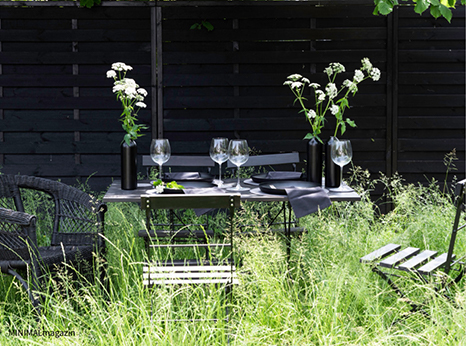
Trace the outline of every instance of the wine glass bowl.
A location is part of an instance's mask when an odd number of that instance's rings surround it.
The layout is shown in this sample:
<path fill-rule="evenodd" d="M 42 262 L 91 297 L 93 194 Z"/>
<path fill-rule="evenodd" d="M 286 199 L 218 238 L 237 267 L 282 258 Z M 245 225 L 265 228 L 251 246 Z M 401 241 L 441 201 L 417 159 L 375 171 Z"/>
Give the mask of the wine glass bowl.
<path fill-rule="evenodd" d="M 170 144 L 168 139 L 152 139 L 150 149 L 150 154 L 151 158 L 155 163 L 159 165 L 159 179 L 163 180 L 162 179 L 162 165 L 169 160 L 171 155 L 171 151 Z"/>
<path fill-rule="evenodd" d="M 229 191 L 239 192 L 244 191 L 248 191 L 251 189 L 244 187 L 242 187 L 240 183 L 240 166 L 247 162 L 249 158 L 249 151 L 248 144 L 246 140 L 238 139 L 234 139 L 229 142 L 229 159 L 231 163 L 238 167 L 237 172 L 238 177 L 237 184 L 235 187 L 227 189 Z"/>
<path fill-rule="evenodd" d="M 216 182 L 219 187 L 223 186 L 223 182 L 221 179 L 221 165 L 228 160 L 229 156 L 229 143 L 227 138 L 212 138 L 209 153 L 212 160 L 219 164 L 219 178 Z"/>
<path fill-rule="evenodd" d="M 343 167 L 350 162 L 351 162 L 353 154 L 350 140 L 336 140 L 331 147 L 331 156 L 332 160 L 336 165 L 340 166 L 340 186 L 337 188 L 332 188 L 331 191 L 338 192 L 345 192 L 353 190 L 349 187 L 343 185 Z"/>

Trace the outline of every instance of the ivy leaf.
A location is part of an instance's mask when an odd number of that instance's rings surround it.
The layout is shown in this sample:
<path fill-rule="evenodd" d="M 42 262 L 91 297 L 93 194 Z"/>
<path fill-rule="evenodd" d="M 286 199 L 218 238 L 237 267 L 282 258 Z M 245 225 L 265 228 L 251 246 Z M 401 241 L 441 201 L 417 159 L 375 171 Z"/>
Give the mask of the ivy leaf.
<path fill-rule="evenodd" d="M 416 3 L 414 10 L 416 13 L 421 14 L 426 10 L 428 9 L 430 5 L 428 1 L 426 0 L 417 0 Z"/>
<path fill-rule="evenodd" d="M 382 0 L 376 0 L 374 1 L 376 6 L 373 14 L 375 15 L 379 13 L 383 15 L 387 15 L 391 13 L 393 10 L 393 5 L 390 1 Z"/>
<path fill-rule="evenodd" d="M 450 23 L 452 18 L 452 13 L 450 9 L 443 5 L 440 5 L 439 8 L 439 10 L 442 16 Z"/>
<path fill-rule="evenodd" d="M 439 9 L 439 6 L 431 6 L 430 8 L 430 12 L 432 16 L 436 19 L 440 17 L 442 15 Z"/>

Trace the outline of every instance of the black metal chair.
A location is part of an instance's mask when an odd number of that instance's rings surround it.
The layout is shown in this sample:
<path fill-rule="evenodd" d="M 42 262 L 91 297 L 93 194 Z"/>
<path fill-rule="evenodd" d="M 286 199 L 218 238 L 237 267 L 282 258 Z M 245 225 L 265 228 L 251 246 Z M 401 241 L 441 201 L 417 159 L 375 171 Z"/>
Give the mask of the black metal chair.
<path fill-rule="evenodd" d="M 240 167 L 260 167 L 268 172 L 271 169 L 284 168 L 282 167 L 289 168 L 291 164 L 292 171 L 295 172 L 300 161 L 299 152 L 292 152 L 288 153 L 284 153 L 260 155 L 254 155 L 249 157 L 248 161 Z M 265 226 L 269 228 L 268 232 L 279 233 L 284 233 L 288 240 L 291 235 L 299 235 L 306 230 L 302 227 L 298 226 L 297 220 L 291 220 L 291 208 L 289 202 L 283 202 L 279 211 L 269 215 L 269 222 Z M 233 169 L 238 168 L 229 161 L 228 162 L 227 168 L 235 170 Z M 251 232 L 244 232 L 247 233 L 257 233 L 253 231 Z M 284 221 L 277 221 L 280 219 Z M 292 228 L 291 225 L 295 225 Z"/>
<path fill-rule="evenodd" d="M 78 264 L 84 261 L 94 261 L 97 257 L 101 258 L 105 255 L 104 226 L 104 215 L 107 209 L 105 204 L 101 203 L 83 191 L 56 181 L 36 177 L 20 175 L 0 175 L 0 265 L 2 273 L 12 275 L 18 279 L 26 290 L 34 306 L 38 307 L 39 301 L 38 297 L 43 285 L 43 275 L 60 267 L 65 263 Z M 103 265 L 99 266 L 103 274 Z"/>
<path fill-rule="evenodd" d="M 432 284 L 436 292 L 447 298 L 450 298 L 446 291 L 450 286 L 460 281 L 464 275 L 465 271 L 465 263 L 466 253 L 458 257 L 454 254 L 456 240 L 458 231 L 466 227 L 466 224 L 460 225 L 460 220 L 465 209 L 464 202 L 466 179 L 457 183 L 455 194 L 456 212 L 450 237 L 448 251 L 439 255 L 437 250 L 425 250 L 421 251 L 419 248 L 409 247 L 402 249 L 400 245 L 396 244 L 388 244 L 360 258 L 360 262 L 371 265 L 373 271 L 389 284 L 392 289 L 406 302 L 410 305 L 411 309 L 405 317 L 415 312 L 420 312 L 427 316 L 427 312 L 423 309 L 424 302 L 418 302 L 413 300 L 411 296 L 407 292 L 413 287 L 408 284 L 409 290 L 405 290 L 407 279 L 416 281 L 422 284 Z"/>
<path fill-rule="evenodd" d="M 235 264 L 233 236 L 235 209 L 240 208 L 240 195 L 230 194 L 192 195 L 172 194 L 174 195 L 141 196 L 141 209 L 146 213 L 146 229 L 142 231 L 146 233 L 146 246 L 149 262 L 143 266 L 143 284 L 147 287 L 170 285 L 197 284 L 223 284 L 227 293 L 231 293 L 232 285 L 238 283 Z M 201 244 L 197 242 L 174 243 L 163 238 L 158 238 L 157 233 L 153 231 L 153 220 L 151 212 L 165 209 L 174 210 L 194 208 L 225 208 L 229 210 L 229 220 L 228 229 L 223 235 L 223 239 L 228 240 L 215 243 Z M 176 258 L 176 249 L 192 249 L 207 248 L 212 249 L 216 248 L 220 254 L 213 255 L 217 251 L 208 251 L 209 257 L 204 259 L 199 256 L 193 256 L 189 259 L 185 258 L 187 252 L 182 252 L 184 258 Z M 153 253 L 156 249 L 158 258 L 153 259 Z M 163 250 L 167 250 L 164 254 L 160 254 Z"/>

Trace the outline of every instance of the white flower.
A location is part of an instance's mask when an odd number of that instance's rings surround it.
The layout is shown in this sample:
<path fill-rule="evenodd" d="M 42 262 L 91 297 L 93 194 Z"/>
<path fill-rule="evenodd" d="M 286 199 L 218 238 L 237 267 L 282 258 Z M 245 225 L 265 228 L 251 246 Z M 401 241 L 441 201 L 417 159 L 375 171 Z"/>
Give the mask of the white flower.
<path fill-rule="evenodd" d="M 333 83 L 329 83 L 326 87 L 326 93 L 330 100 L 336 97 L 338 92 L 336 85 Z"/>
<path fill-rule="evenodd" d="M 346 71 L 344 65 L 343 65 L 340 63 L 331 63 L 330 65 L 335 73 L 341 73 Z"/>
<path fill-rule="evenodd" d="M 362 65 L 363 65 L 361 69 L 364 70 L 368 71 L 369 72 L 372 68 L 372 64 L 368 58 L 366 57 L 361 60 Z"/>
<path fill-rule="evenodd" d="M 130 66 L 125 64 L 126 63 L 120 62 L 115 62 L 117 63 L 113 63 L 111 68 L 114 70 L 119 71 L 128 71 L 134 69 Z"/>
<path fill-rule="evenodd" d="M 378 81 L 380 79 L 381 73 L 379 69 L 377 68 L 372 68 L 370 72 L 370 77 L 371 77 L 373 81 Z"/>
<path fill-rule="evenodd" d="M 292 88 L 290 89 L 297 89 L 301 88 L 303 84 L 300 82 L 293 82 L 290 87 Z"/>
<path fill-rule="evenodd" d="M 324 92 L 320 90 L 316 90 L 315 92 L 318 103 L 320 103 L 324 101 L 325 101 L 325 97 L 326 97 Z"/>
<path fill-rule="evenodd" d="M 288 80 L 284 82 L 283 85 L 287 85 L 290 86 L 293 82 L 290 80 Z"/>
<path fill-rule="evenodd" d="M 312 119 L 316 117 L 317 115 L 315 111 L 311 109 L 311 110 L 308 111 L 307 116 L 308 119 Z"/>
<path fill-rule="evenodd" d="M 158 184 L 155 188 L 156 193 L 159 194 L 163 193 L 164 189 L 164 187 L 161 183 L 159 186 Z"/>
<path fill-rule="evenodd" d="M 321 86 L 319 84 L 315 83 L 311 83 L 309 86 L 315 89 L 319 88 Z"/>
<path fill-rule="evenodd" d="M 143 96 L 145 97 L 148 94 L 146 90 L 142 88 L 138 88 L 140 89 L 137 89 L 137 92 Z"/>
<path fill-rule="evenodd" d="M 131 87 L 135 89 L 139 87 L 138 86 L 135 81 L 134 79 L 128 78 L 124 78 L 122 81 L 123 83 L 127 85 L 127 87 Z"/>
<path fill-rule="evenodd" d="M 305 83 L 310 84 L 310 80 L 304 77 L 301 79 L 302 84 L 303 83 Z"/>
<path fill-rule="evenodd" d="M 302 78 L 304 78 L 299 74 L 293 74 L 289 76 L 286 78 L 293 81 L 297 81 L 301 79 Z"/>
<path fill-rule="evenodd" d="M 146 108 L 146 104 L 142 102 L 136 102 L 135 105 L 136 106 L 140 108 Z"/>
<path fill-rule="evenodd" d="M 364 78 L 364 73 L 360 70 L 356 69 L 354 75 L 353 79 L 356 83 L 360 83 Z"/>
<path fill-rule="evenodd" d="M 358 90 L 357 85 L 357 84 L 352 81 L 348 80 L 346 80 L 343 82 L 343 86 L 347 87 L 350 91 L 355 92 Z"/>
<path fill-rule="evenodd" d="M 339 107 L 337 105 L 333 104 L 330 108 L 330 113 L 331 111 L 332 115 L 336 115 L 339 111 Z"/>
<path fill-rule="evenodd" d="M 324 72 L 330 77 L 333 73 L 333 71 L 331 67 L 330 66 L 326 68 L 325 67 Z"/>
<path fill-rule="evenodd" d="M 137 97 L 137 93 L 135 88 L 131 86 L 127 86 L 124 91 L 125 93 L 130 99 L 135 98 Z"/>
<path fill-rule="evenodd" d="M 106 74 L 107 78 L 112 78 L 116 77 L 116 72 L 113 70 L 108 70 Z"/>
<path fill-rule="evenodd" d="M 123 84 L 116 82 L 113 88 L 113 93 L 116 93 L 125 89 L 125 86 Z"/>

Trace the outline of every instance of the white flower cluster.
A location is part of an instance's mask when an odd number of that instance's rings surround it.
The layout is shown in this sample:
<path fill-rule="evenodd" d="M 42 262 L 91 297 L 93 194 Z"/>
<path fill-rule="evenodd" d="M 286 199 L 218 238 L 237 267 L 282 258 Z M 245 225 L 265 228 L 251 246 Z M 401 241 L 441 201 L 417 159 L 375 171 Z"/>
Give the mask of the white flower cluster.
<path fill-rule="evenodd" d="M 121 101 L 128 100 L 136 100 L 135 106 L 142 108 L 146 108 L 146 104 L 142 102 L 147 95 L 147 91 L 143 88 L 139 88 L 139 86 L 134 79 L 129 78 L 125 78 L 126 71 L 132 70 L 132 67 L 121 62 L 117 62 L 112 64 L 112 70 L 107 71 L 106 76 L 115 80 L 113 89 L 113 93 L 118 94 Z M 123 71 L 123 78 L 119 73 Z M 118 75 L 116 71 L 120 72 L 118 73 Z"/>
<path fill-rule="evenodd" d="M 334 83 L 331 83 L 327 84 L 326 88 L 325 88 L 327 96 L 328 96 L 330 100 L 331 100 L 337 96 L 338 92 L 336 85 Z"/>
<path fill-rule="evenodd" d="M 324 69 L 324 71 L 329 77 L 333 75 L 334 73 L 339 74 L 337 73 L 342 73 L 346 71 L 345 66 L 340 63 L 330 63 L 328 67 Z"/>
<path fill-rule="evenodd" d="M 158 194 L 160 194 L 164 192 L 164 185 L 162 184 L 155 186 L 155 192 Z"/>
<path fill-rule="evenodd" d="M 372 80 L 374 81 L 378 81 L 380 79 L 381 73 L 379 69 L 374 67 L 368 58 L 363 58 L 361 61 L 362 65 L 363 65 L 361 69 L 362 70 L 368 71 L 367 72 Z"/>

